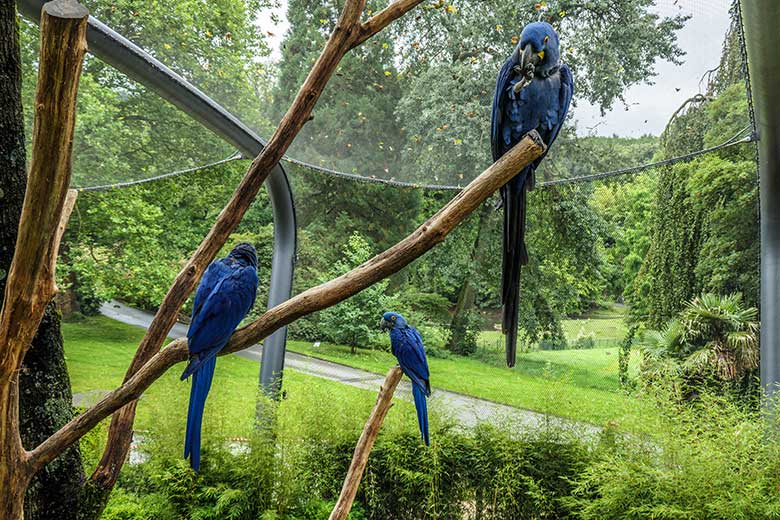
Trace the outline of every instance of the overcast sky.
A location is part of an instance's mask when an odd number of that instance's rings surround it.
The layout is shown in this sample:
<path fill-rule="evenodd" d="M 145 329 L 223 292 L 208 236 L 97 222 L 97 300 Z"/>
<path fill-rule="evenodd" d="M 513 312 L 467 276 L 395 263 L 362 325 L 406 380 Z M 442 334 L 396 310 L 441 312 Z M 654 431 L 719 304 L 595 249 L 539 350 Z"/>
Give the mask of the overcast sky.
<path fill-rule="evenodd" d="M 687 99 L 699 92 L 699 81 L 705 73 L 718 65 L 723 41 L 729 25 L 729 0 L 656 0 L 659 14 L 671 15 L 677 12 L 693 16 L 678 34 L 678 46 L 685 52 L 684 63 L 678 66 L 665 62 L 656 63 L 657 76 L 653 80 L 655 85 L 638 85 L 625 93 L 629 109 L 619 106 L 602 117 L 598 109 L 580 101 L 574 113 L 580 133 L 590 133 L 587 127 L 595 127 L 595 134 L 602 135 L 639 136 L 647 133 L 658 135 L 664 128 L 671 115 Z"/>
<path fill-rule="evenodd" d="M 660 15 L 688 14 L 693 16 L 678 34 L 678 45 L 685 52 L 684 63 L 678 66 L 665 62 L 656 63 L 656 75 L 653 85 L 639 85 L 626 92 L 626 100 L 629 106 L 628 111 L 621 104 L 602 117 L 598 109 L 580 100 L 574 112 L 580 134 L 635 136 L 649 134 L 659 135 L 669 118 L 682 102 L 699 92 L 699 82 L 704 73 L 718 65 L 723 39 L 729 25 L 730 0 L 655 0 L 656 10 Z M 273 10 L 283 22 L 272 27 L 268 16 L 261 16 L 258 22 L 264 30 L 269 31 L 269 43 L 274 50 L 274 56 L 279 57 L 279 46 L 288 26 L 286 19 L 286 0 L 281 0 L 279 8 Z"/>

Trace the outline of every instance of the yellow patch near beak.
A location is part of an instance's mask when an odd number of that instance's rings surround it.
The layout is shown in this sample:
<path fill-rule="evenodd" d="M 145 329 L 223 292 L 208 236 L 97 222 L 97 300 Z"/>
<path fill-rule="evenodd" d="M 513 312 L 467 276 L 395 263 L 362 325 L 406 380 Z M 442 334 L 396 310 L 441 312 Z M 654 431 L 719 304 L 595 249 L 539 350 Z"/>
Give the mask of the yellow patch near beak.
<path fill-rule="evenodd" d="M 539 56 L 540 60 L 543 60 L 544 58 L 545 53 L 544 51 L 540 51 L 537 55 Z"/>

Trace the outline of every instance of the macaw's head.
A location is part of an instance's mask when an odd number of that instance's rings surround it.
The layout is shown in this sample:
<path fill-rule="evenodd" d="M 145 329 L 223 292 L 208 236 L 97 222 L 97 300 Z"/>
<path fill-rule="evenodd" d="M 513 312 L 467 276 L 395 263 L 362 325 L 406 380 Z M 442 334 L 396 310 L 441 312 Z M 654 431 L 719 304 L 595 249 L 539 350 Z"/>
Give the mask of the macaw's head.
<path fill-rule="evenodd" d="M 248 266 L 257 267 L 257 258 L 256 251 L 253 245 L 243 241 L 234 247 L 228 255 L 233 258 L 243 265 Z"/>
<path fill-rule="evenodd" d="M 560 58 L 559 41 L 558 35 L 554 28 L 548 22 L 534 22 L 525 26 L 521 34 L 520 40 L 515 52 L 519 61 L 519 65 L 524 70 L 532 66 L 535 74 L 545 77 L 549 75 L 552 70 L 559 65 Z"/>
<path fill-rule="evenodd" d="M 398 313 L 394 312 L 385 312 L 380 322 L 380 328 L 382 331 L 389 330 L 396 328 L 407 328 L 408 325 L 404 317 Z"/>

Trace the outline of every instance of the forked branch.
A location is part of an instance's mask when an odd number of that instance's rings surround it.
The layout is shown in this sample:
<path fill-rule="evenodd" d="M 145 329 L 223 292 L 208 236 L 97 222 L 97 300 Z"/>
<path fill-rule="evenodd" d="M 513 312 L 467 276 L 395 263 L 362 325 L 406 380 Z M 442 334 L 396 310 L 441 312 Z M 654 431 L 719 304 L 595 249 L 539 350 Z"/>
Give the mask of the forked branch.
<path fill-rule="evenodd" d="M 392 398 L 402 375 L 400 367 L 396 366 L 389 371 L 377 397 L 377 400 L 358 441 L 338 500 L 328 520 L 344 520 L 349 515 L 370 454 L 385 417 L 392 405 Z"/>

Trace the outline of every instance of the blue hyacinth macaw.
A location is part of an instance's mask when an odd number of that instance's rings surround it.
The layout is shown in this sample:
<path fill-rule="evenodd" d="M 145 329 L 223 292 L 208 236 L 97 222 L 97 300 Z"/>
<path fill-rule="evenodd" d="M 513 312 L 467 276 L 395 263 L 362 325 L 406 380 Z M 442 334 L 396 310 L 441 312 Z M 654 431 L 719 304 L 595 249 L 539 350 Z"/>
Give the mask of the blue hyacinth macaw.
<path fill-rule="evenodd" d="M 522 139 L 525 134 L 535 129 L 549 148 L 556 138 L 564 122 L 573 94 L 573 79 L 570 69 L 560 62 L 559 38 L 553 27 L 547 22 L 535 22 L 527 25 L 523 30 L 517 47 L 501 68 L 497 81 L 492 110 L 491 144 L 493 159 L 497 160 Z M 526 220 L 526 192 L 534 186 L 534 172 L 544 157 L 543 155 L 519 173 L 501 189 L 501 203 L 504 209 L 503 255 L 502 270 L 502 301 L 503 309 L 502 330 L 506 337 L 506 360 L 509 367 L 515 366 L 519 299 L 520 266 L 528 264 L 528 255 L 524 239 Z"/>
<path fill-rule="evenodd" d="M 240 243 L 231 250 L 227 257 L 213 261 L 204 273 L 195 295 L 191 322 L 187 333 L 189 356 L 189 363 L 181 377 L 182 381 L 193 374 L 186 429 L 184 457 L 190 457 L 191 467 L 198 472 L 200 460 L 201 427 L 205 403 L 214 373 L 217 355 L 227 343 L 235 329 L 251 308 L 255 300 L 258 281 L 256 251 L 250 243 Z"/>
<path fill-rule="evenodd" d="M 430 445 L 427 406 L 427 398 L 431 393 L 429 378 L 429 369 L 422 339 L 419 332 L 413 327 L 408 325 L 404 317 L 394 312 L 385 312 L 380 322 L 380 329 L 389 331 L 391 342 L 391 352 L 397 359 L 402 370 L 410 379 L 412 383 L 412 392 L 417 413 L 418 423 L 422 438 L 426 445 Z"/>

